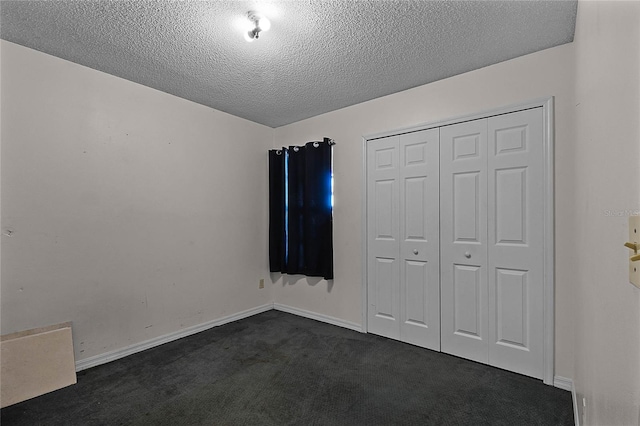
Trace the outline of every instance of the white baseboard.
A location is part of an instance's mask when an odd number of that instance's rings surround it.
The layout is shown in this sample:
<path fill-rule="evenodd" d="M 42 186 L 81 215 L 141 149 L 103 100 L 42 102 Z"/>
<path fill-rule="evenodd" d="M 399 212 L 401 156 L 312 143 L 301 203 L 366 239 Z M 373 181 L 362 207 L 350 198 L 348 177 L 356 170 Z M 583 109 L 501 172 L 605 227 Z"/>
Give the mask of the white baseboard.
<path fill-rule="evenodd" d="M 362 332 L 362 326 L 359 324 L 347 321 L 333 317 L 309 311 L 281 304 L 274 303 L 273 308 L 277 310 L 308 318 L 349 329 L 360 332 Z"/>
<path fill-rule="evenodd" d="M 578 408 L 577 397 L 576 391 L 575 389 L 575 385 L 572 381 L 572 387 L 571 391 L 572 393 L 572 398 L 574 413 L 574 422 L 575 426 L 580 426 L 580 412 Z"/>
<path fill-rule="evenodd" d="M 560 376 L 554 376 L 554 380 L 553 385 L 554 387 L 569 391 L 571 391 L 573 387 L 573 383 L 572 379 L 570 379 Z"/>
<path fill-rule="evenodd" d="M 110 362 L 175 340 L 192 335 L 205 330 L 245 318 L 273 309 L 273 303 L 269 303 L 211 321 L 193 326 L 171 333 L 115 350 L 77 361 L 76 360 L 75 367 L 76 371 L 79 371 Z"/>
<path fill-rule="evenodd" d="M 566 390 L 571 392 L 572 396 L 572 400 L 574 416 L 574 420 L 575 426 L 580 426 L 579 410 L 578 409 L 576 392 L 575 387 L 574 380 L 559 376 L 554 376 L 554 387 Z"/>

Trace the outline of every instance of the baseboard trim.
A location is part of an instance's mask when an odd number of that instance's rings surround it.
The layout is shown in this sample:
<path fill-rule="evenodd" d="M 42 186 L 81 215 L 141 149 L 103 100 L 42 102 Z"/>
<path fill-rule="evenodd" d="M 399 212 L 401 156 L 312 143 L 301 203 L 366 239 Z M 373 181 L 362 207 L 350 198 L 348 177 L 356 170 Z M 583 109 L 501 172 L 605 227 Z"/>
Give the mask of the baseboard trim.
<path fill-rule="evenodd" d="M 572 379 L 570 379 L 560 376 L 555 376 L 553 386 L 564 390 L 570 391 L 572 395 L 572 400 L 574 416 L 574 420 L 575 426 L 580 426 L 580 422 L 579 415 L 575 385 Z"/>
<path fill-rule="evenodd" d="M 362 325 L 354 323 L 329 316 L 281 304 L 273 303 L 269 303 L 260 306 L 204 323 L 193 326 L 171 333 L 115 350 L 77 361 L 75 365 L 76 372 L 107 363 L 181 338 L 189 336 L 208 329 L 252 316 L 264 312 L 274 309 L 326 323 L 357 331 L 362 333 Z"/>
<path fill-rule="evenodd" d="M 575 386 L 575 382 L 574 384 L 572 380 L 572 390 L 571 388 L 573 406 L 574 412 L 574 422 L 575 426 L 580 426 L 580 412 L 578 408 L 577 397 Z"/>
<path fill-rule="evenodd" d="M 269 303 L 230 315 L 211 321 L 193 326 L 138 343 L 122 348 L 77 361 L 75 365 L 76 372 L 110 362 L 163 344 L 207 330 L 211 328 L 249 317 L 275 308 L 272 303 Z"/>
<path fill-rule="evenodd" d="M 356 331 L 362 332 L 362 326 L 359 324 L 347 321 L 333 317 L 298 308 L 293 307 L 286 305 L 274 303 L 273 308 L 276 310 L 289 313 L 311 319 L 345 328 Z"/>
<path fill-rule="evenodd" d="M 564 390 L 571 391 L 573 387 L 573 381 L 570 379 L 560 376 L 554 376 L 553 386 Z"/>

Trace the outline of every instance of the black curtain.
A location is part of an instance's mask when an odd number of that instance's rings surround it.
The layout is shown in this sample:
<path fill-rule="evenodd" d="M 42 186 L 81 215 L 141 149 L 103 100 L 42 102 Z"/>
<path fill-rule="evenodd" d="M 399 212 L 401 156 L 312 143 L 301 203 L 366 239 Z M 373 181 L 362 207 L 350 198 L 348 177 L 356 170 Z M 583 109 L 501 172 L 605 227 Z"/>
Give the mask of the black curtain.
<path fill-rule="evenodd" d="M 273 150 L 269 152 L 269 251 L 270 269 L 272 272 L 286 270 L 286 241 L 285 206 L 285 175 L 286 153 L 282 150 Z"/>
<path fill-rule="evenodd" d="M 303 146 L 269 151 L 270 228 L 270 271 L 321 277 L 333 280 L 333 256 L 331 183 L 332 179 L 331 160 L 332 150 L 328 137 L 322 142 L 311 142 Z"/>

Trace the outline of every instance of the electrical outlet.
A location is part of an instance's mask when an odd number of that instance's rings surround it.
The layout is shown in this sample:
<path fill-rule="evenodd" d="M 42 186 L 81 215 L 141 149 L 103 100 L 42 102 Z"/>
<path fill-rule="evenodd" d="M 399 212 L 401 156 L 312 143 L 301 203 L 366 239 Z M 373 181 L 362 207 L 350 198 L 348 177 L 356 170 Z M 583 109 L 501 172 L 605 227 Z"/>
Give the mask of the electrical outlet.
<path fill-rule="evenodd" d="M 259 284 L 259 289 L 263 289 L 264 287 L 264 279 L 260 279 Z"/>
<path fill-rule="evenodd" d="M 629 241 L 632 245 L 625 245 L 629 248 L 635 246 L 636 248 L 628 252 L 629 260 L 629 281 L 637 287 L 640 288 L 640 260 L 638 260 L 638 255 L 640 252 L 637 248 L 640 246 L 640 216 L 629 216 Z"/>

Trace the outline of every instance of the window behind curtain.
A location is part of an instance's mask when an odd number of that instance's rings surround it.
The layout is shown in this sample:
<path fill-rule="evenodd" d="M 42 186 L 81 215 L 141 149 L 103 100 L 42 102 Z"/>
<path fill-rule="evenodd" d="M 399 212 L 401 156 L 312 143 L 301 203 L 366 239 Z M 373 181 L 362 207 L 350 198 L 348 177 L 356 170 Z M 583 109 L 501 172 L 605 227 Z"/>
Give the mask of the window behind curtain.
<path fill-rule="evenodd" d="M 292 147 L 269 151 L 269 247 L 270 271 L 321 277 L 333 280 L 332 200 L 332 147 L 326 137 L 323 142 L 311 142 L 299 147 Z"/>

